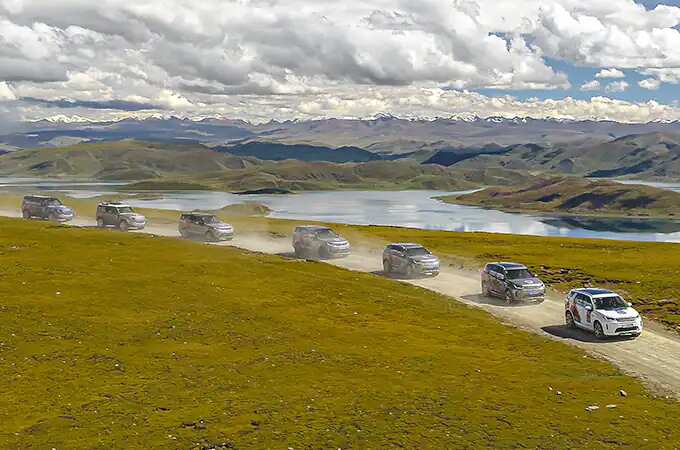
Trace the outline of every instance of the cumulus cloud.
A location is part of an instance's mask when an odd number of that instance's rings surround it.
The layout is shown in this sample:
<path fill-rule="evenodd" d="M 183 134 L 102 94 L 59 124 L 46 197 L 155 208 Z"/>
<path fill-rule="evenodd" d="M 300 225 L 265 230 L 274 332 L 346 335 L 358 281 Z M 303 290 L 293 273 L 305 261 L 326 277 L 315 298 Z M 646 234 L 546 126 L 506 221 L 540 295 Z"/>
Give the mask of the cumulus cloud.
<path fill-rule="evenodd" d="M 581 85 L 580 90 L 585 92 L 590 91 L 595 91 L 600 89 L 601 87 L 601 83 L 597 80 L 591 80 Z"/>
<path fill-rule="evenodd" d="M 651 78 L 647 79 L 645 79 L 638 82 L 638 85 L 642 88 L 648 90 L 655 90 L 659 88 L 661 84 L 661 81 L 657 79 Z"/>
<path fill-rule="evenodd" d="M 616 81 L 610 83 L 606 85 L 605 90 L 605 92 L 614 93 L 618 93 L 626 91 L 630 84 L 625 81 Z"/>
<path fill-rule="evenodd" d="M 17 100 L 17 109 L 32 117 L 62 109 L 85 116 L 98 117 L 109 109 L 143 112 L 148 105 L 158 110 L 204 115 L 221 114 L 244 117 L 309 115 L 318 104 L 337 105 L 337 114 L 394 108 L 402 112 L 405 104 L 389 99 L 407 90 L 420 99 L 427 92 L 457 92 L 485 88 L 501 90 L 563 90 L 572 87 L 566 74 L 550 66 L 550 59 L 602 69 L 597 78 L 623 78 L 622 69 L 632 69 L 665 83 L 677 82 L 680 63 L 680 8 L 661 5 L 649 10 L 632 0 L 495 0 L 431 0 L 401 1 L 375 0 L 336 2 L 301 0 L 148 0 L 144 2 L 63 0 L 0 0 L 0 82 L 9 82 Z M 628 85 L 608 83 L 607 93 L 622 92 Z M 346 98 L 346 92 L 364 92 L 367 100 Z M 599 89 L 594 80 L 579 87 L 584 91 Z M 504 113 L 509 103 L 498 100 L 496 113 Z M 583 108 L 584 118 L 592 112 L 588 104 L 575 104 Z M 348 109 L 347 104 L 364 105 Z"/>
<path fill-rule="evenodd" d="M 0 82 L 0 101 L 16 100 L 16 97 L 13 91 L 10 87 L 6 82 Z"/>
<path fill-rule="evenodd" d="M 596 78 L 624 78 L 625 74 L 620 70 L 616 69 L 604 69 L 595 74 Z"/>

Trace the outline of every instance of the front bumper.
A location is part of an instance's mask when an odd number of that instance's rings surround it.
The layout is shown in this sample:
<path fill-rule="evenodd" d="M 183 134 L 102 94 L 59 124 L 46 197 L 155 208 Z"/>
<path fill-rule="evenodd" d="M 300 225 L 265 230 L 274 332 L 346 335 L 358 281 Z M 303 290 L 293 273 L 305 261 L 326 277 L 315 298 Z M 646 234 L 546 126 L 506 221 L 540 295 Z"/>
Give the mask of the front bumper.
<path fill-rule="evenodd" d="M 638 319 L 635 321 L 609 321 L 605 323 L 604 330 L 605 335 L 610 336 L 637 336 L 642 333 L 643 329 L 642 319 Z"/>
<path fill-rule="evenodd" d="M 416 265 L 415 268 L 416 273 L 423 276 L 432 277 L 439 275 L 440 271 L 440 267 L 438 266 L 428 266 Z"/>
<path fill-rule="evenodd" d="M 326 249 L 327 249 L 326 254 L 327 254 L 329 258 L 343 258 L 349 256 L 351 253 L 351 248 L 349 247 L 339 247 L 327 246 Z"/>
<path fill-rule="evenodd" d="M 539 302 L 545 300 L 545 288 L 528 288 L 526 289 L 516 289 L 512 290 L 515 300 L 522 301 L 530 301 Z"/>
<path fill-rule="evenodd" d="M 69 215 L 67 214 L 63 215 L 57 215 L 53 216 L 56 221 L 61 223 L 66 222 L 72 221 L 76 215 L 72 214 Z"/>
<path fill-rule="evenodd" d="M 128 229 L 133 230 L 142 230 L 145 228 L 146 224 L 146 222 L 137 222 L 129 221 L 128 223 L 127 221 L 128 227 Z"/>
<path fill-rule="evenodd" d="M 228 241 L 232 240 L 234 236 L 234 232 L 226 232 L 214 231 L 214 235 L 217 240 L 222 241 Z"/>

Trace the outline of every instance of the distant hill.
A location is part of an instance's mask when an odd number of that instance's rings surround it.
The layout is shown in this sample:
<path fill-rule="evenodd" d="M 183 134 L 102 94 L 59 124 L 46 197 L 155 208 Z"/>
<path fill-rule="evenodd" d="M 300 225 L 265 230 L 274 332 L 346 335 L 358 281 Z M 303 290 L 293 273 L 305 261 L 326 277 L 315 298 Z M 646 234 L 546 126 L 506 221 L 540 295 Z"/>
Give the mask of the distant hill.
<path fill-rule="evenodd" d="M 301 144 L 283 144 L 270 142 L 254 141 L 249 142 L 234 144 L 227 146 L 213 147 L 214 150 L 223 152 L 238 156 L 249 156 L 264 160 L 280 161 L 288 159 L 294 159 L 302 161 L 320 161 L 340 163 L 353 162 L 364 162 L 383 159 L 378 155 L 356 147 L 349 147 L 331 148 L 323 146 L 316 146 Z"/>
<path fill-rule="evenodd" d="M 139 180 L 220 170 L 239 169 L 258 164 L 257 160 L 238 157 L 213 151 L 200 145 L 167 144 L 142 142 L 129 140 L 96 144 L 79 144 L 67 147 L 48 149 L 22 150 L 0 155 L 0 176 L 38 176 L 84 178 L 107 180 Z"/>
<path fill-rule="evenodd" d="M 355 147 L 379 155 L 434 155 L 437 151 L 466 148 L 503 147 L 524 144 L 535 144 L 550 147 L 560 144 L 590 145 L 609 141 L 623 136 L 656 132 L 680 132 L 680 123 L 660 123 L 628 124 L 605 121 L 577 121 L 546 119 L 486 117 L 441 118 L 436 120 L 414 119 L 403 119 L 390 116 L 381 116 L 371 119 L 324 119 L 304 121 L 291 121 L 254 124 L 238 120 L 214 119 L 190 120 L 171 117 L 140 120 L 130 119 L 105 123 L 44 121 L 23 123 L 17 132 L 0 137 L 0 144 L 23 148 L 56 147 L 81 142 L 114 141 L 124 139 L 132 139 L 162 142 L 189 143 L 193 142 L 214 145 L 225 145 L 245 140 L 294 145 L 305 145 L 330 148 Z"/>
<path fill-rule="evenodd" d="M 442 198 L 446 202 L 512 211 L 531 211 L 581 215 L 608 215 L 654 217 L 671 217 L 680 216 L 680 193 L 643 185 L 623 184 L 611 181 L 598 181 L 569 177 L 562 177 L 550 179 L 543 179 L 521 187 L 493 187 L 469 194 Z"/>

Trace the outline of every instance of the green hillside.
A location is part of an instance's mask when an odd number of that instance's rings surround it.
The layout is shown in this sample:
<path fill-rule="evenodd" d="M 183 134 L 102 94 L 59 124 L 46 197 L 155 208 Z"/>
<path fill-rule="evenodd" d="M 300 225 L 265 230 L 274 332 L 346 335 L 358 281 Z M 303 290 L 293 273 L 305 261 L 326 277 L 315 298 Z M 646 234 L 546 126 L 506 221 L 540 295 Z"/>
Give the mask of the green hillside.
<path fill-rule="evenodd" d="M 72 228 L 0 218 L 0 289 L 4 293 L 0 300 L 0 375 L 9 387 L 0 398 L 0 448 L 379 448 L 398 446 L 409 448 L 514 447 L 571 448 L 659 448 L 678 440 L 680 412 L 675 402 L 651 398 L 638 382 L 574 348 L 505 326 L 485 313 L 424 290 L 366 274 L 345 271 L 325 264 L 299 262 L 173 239 Z M 589 405 L 601 405 L 598 411 L 586 412 Z"/>
<path fill-rule="evenodd" d="M 441 199 L 446 202 L 512 211 L 533 211 L 566 214 L 593 215 L 673 217 L 680 216 L 680 193 L 648 186 L 566 177 L 560 178 L 542 179 L 531 184 L 520 187 L 492 187 L 473 193 L 456 196 L 446 196 Z"/>

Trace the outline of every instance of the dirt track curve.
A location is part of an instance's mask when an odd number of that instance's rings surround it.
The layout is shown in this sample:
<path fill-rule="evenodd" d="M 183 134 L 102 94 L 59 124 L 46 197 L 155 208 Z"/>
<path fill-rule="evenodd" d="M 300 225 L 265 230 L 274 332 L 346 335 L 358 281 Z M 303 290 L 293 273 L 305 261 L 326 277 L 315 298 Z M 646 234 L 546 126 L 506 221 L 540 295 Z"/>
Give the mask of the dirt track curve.
<path fill-rule="evenodd" d="M 626 339 L 613 339 L 598 341 L 590 334 L 577 330 L 571 330 L 564 327 L 563 310 L 563 295 L 550 291 L 545 302 L 538 304 L 522 304 L 515 306 L 507 306 L 502 301 L 482 296 L 480 292 L 479 273 L 444 266 L 439 276 L 433 279 L 400 280 L 453 298 L 466 304 L 486 310 L 506 323 L 582 348 L 592 354 L 606 359 L 626 373 L 642 379 L 653 391 L 680 398 L 680 338 L 656 325 L 649 325 L 640 337 L 634 340 Z M 270 254 L 287 255 L 292 251 L 290 240 L 255 234 L 237 234 L 233 241 L 215 244 L 236 247 L 251 251 Z M 350 257 L 325 262 L 346 269 L 382 275 L 381 249 L 355 250 Z M 140 232 L 169 237 L 180 237 L 176 227 L 153 225 Z M 72 222 L 73 226 L 93 226 L 93 219 L 80 218 Z M 19 213 L 0 209 L 0 216 L 18 217 Z"/>

